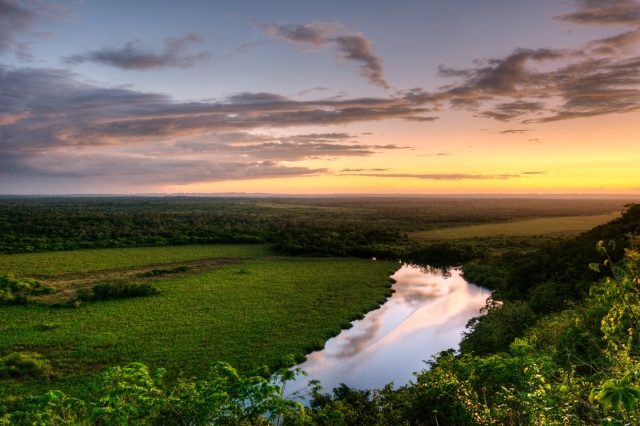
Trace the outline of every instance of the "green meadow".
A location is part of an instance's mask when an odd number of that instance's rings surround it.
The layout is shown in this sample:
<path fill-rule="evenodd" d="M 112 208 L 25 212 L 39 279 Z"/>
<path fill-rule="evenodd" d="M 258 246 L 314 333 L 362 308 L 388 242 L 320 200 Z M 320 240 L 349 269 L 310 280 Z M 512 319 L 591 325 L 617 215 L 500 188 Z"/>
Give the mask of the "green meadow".
<path fill-rule="evenodd" d="M 59 277 L 66 274 L 85 273 L 107 270 L 169 264 L 179 262 L 193 261 L 202 259 L 219 258 L 245 259 L 258 257 L 271 253 L 266 245 L 192 245 L 190 246 L 169 246 L 99 249 L 4 255 L 0 255 L 0 273 L 10 271 L 22 276 L 45 277 Z"/>
<path fill-rule="evenodd" d="M 12 271 L 21 277 L 39 277 L 44 283 L 56 287 L 79 282 L 84 285 L 124 276 L 139 277 L 141 273 L 162 265 L 191 265 L 188 273 L 168 274 L 145 280 L 161 291 L 158 295 L 135 298 L 85 302 L 76 307 L 53 307 L 44 300 L 18 306 L 0 306 L 0 357 L 15 351 L 41 353 L 53 366 L 53 375 L 47 381 L 27 377 L 0 380 L 6 394 L 40 393 L 48 389 L 82 390 L 95 374 L 107 367 L 135 361 L 154 367 L 165 367 L 171 373 L 181 372 L 188 377 L 201 375 L 212 361 L 225 360 L 244 372 L 261 365 L 274 365 L 286 354 L 294 354 L 299 358 L 323 346 L 325 341 L 364 313 L 379 306 L 391 293 L 390 275 L 397 267 L 396 263 L 349 258 L 294 258 L 273 255 L 266 246 L 189 246 L 113 249 L 9 255 L 0 255 L 0 272 Z"/>
<path fill-rule="evenodd" d="M 447 240 L 473 238 L 505 236 L 514 237 L 541 236 L 574 235 L 610 221 L 617 218 L 620 214 L 616 212 L 607 214 L 555 217 L 535 218 L 502 223 L 493 223 L 445 228 L 426 231 L 409 232 L 410 237 L 425 240 Z"/>

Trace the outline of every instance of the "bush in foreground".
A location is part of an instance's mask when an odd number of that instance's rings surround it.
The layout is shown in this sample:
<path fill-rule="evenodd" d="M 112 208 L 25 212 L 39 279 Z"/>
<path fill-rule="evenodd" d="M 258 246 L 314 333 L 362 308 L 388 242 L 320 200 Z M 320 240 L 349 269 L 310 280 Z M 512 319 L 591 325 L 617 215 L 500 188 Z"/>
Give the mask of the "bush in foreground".
<path fill-rule="evenodd" d="M 283 397 L 284 384 L 302 373 L 299 369 L 290 370 L 294 363 L 294 359 L 291 355 L 283 360 L 283 367 L 270 376 L 266 366 L 254 371 L 247 376 L 241 375 L 228 363 L 214 362 L 205 378 L 197 381 L 181 379 L 172 391 L 166 391 L 163 385 L 164 368 L 151 372 L 144 364 L 132 363 L 124 367 L 112 367 L 100 374 L 94 383 L 95 393 L 90 400 L 71 397 L 57 390 L 27 400 L 22 410 L 0 417 L 0 425 L 191 425 L 258 425 L 279 424 L 285 420 L 290 424 L 302 424 L 305 419 L 305 409 L 300 403 Z"/>
<path fill-rule="evenodd" d="M 118 299 L 149 296 L 157 294 L 161 291 L 147 283 L 130 282 L 122 280 L 117 280 L 109 283 L 98 284 L 92 287 L 91 291 L 84 289 L 78 290 L 78 298 L 83 301 L 100 300 Z"/>

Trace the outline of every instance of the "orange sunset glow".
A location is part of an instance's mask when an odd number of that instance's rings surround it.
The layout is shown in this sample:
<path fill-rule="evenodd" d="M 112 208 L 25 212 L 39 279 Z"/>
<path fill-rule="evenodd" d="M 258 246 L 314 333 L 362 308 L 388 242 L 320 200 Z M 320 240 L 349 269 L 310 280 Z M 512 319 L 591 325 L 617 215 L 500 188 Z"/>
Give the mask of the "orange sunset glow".
<path fill-rule="evenodd" d="M 182 3 L 120 2 L 51 2 L 51 8 L 37 8 L 30 2 L 0 0 L 7 11 L 0 36 L 0 194 L 261 193 L 300 194 L 640 194 L 640 90 L 640 4 L 632 0 L 601 1 L 591 0 L 529 2 L 525 4 L 503 1 L 482 4 L 468 0 L 449 2 L 397 2 L 391 16 L 386 6 L 360 1 L 309 6 L 275 2 L 268 9 L 260 2 L 246 0 L 218 5 L 203 1 Z"/>

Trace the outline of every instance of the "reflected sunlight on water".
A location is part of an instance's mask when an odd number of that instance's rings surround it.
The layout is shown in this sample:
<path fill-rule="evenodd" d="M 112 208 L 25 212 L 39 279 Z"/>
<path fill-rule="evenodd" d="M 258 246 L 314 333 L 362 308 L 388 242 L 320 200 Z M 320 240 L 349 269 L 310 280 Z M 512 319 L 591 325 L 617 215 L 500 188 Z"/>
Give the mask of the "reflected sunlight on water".
<path fill-rule="evenodd" d="M 460 275 L 460 269 L 447 269 L 423 268 L 411 265 L 404 265 L 392 276 L 396 281 L 393 287 L 396 293 L 379 309 L 368 313 L 362 320 L 354 321 L 351 329 L 342 331 L 339 335 L 327 341 L 323 350 L 308 354 L 307 361 L 299 366 L 310 375 L 287 387 L 287 393 L 297 391 L 307 386 L 309 380 L 320 380 L 325 392 L 329 392 L 341 383 L 360 389 L 378 388 L 392 382 L 398 387 L 408 383 L 414 377 L 412 373 L 426 368 L 425 361 L 438 352 L 451 348 L 457 348 L 463 332 L 469 319 L 480 314 L 479 310 L 484 306 L 490 291 L 466 282 Z"/>

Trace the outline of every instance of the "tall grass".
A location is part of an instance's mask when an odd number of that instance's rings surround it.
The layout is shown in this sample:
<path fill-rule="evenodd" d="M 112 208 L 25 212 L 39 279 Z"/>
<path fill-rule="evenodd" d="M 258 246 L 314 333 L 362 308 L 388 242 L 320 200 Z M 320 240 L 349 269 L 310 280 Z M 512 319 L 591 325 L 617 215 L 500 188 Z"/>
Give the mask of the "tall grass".
<path fill-rule="evenodd" d="M 379 306 L 391 292 L 388 276 L 398 264 L 386 262 L 354 259 L 312 259 L 266 258 L 248 260 L 198 274 L 167 278 L 154 283 L 161 293 L 153 297 L 90 302 L 75 309 L 57 309 L 36 305 L 2 307 L 0 318 L 0 356 L 17 350 L 43 354 L 52 364 L 53 378 L 46 384 L 32 380 L 7 383 L 7 392 L 41 391 L 51 388 L 70 389 L 83 386 L 86 379 L 104 367 L 138 361 L 154 367 L 164 367 L 173 372 L 180 371 L 187 376 L 196 376 L 205 371 L 212 360 L 224 360 L 238 366 L 241 371 L 248 371 L 260 365 L 274 365 L 283 355 L 292 353 L 300 357 L 315 349 L 321 348 L 326 340 L 337 333 L 359 314 Z M 42 327 L 53 323 L 56 327 Z"/>

